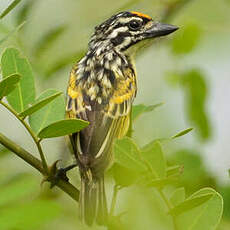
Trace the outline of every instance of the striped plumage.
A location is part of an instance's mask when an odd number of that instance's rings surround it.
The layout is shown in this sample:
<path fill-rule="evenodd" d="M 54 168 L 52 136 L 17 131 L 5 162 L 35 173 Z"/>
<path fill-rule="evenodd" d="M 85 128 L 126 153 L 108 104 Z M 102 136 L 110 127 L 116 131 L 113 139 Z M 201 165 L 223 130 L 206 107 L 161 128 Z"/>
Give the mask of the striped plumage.
<path fill-rule="evenodd" d="M 133 101 L 136 95 L 137 88 L 136 81 L 136 73 L 132 58 L 133 53 L 137 49 L 131 49 L 142 42 L 154 37 L 166 35 L 176 30 L 178 28 L 173 26 L 154 22 L 149 16 L 135 12 L 122 12 L 115 15 L 100 25 L 95 28 L 95 32 L 91 38 L 88 51 L 84 57 L 73 68 L 71 72 L 67 93 L 67 115 L 71 118 L 78 118 L 89 121 L 90 125 L 79 133 L 72 134 L 70 138 L 78 164 L 81 176 L 80 211 L 83 221 L 91 225 L 96 218 L 98 223 L 105 223 L 107 216 L 107 207 L 104 186 L 104 172 L 112 162 L 112 145 L 115 138 L 121 138 L 127 133 L 130 123 L 130 115 Z"/>

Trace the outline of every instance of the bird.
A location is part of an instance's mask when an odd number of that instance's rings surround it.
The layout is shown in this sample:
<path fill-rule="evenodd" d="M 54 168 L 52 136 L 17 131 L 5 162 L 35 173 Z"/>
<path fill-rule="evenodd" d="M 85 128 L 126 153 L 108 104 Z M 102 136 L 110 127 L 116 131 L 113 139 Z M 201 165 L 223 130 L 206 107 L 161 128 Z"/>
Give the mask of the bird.
<path fill-rule="evenodd" d="M 154 20 L 149 16 L 140 12 L 130 11 L 124 11 L 114 15 L 96 27 L 94 32 L 88 44 L 88 50 L 83 58 L 73 66 L 70 75 L 67 91 L 66 113 L 68 118 L 78 118 L 89 122 L 89 126 L 78 132 L 70 135 L 70 140 L 76 161 L 80 171 L 81 185 L 79 203 L 80 216 L 82 221 L 89 226 L 96 222 L 103 225 L 108 221 L 108 212 L 104 182 L 104 175 L 107 169 L 112 165 L 113 159 L 113 144 L 116 139 L 124 137 L 130 129 L 132 105 L 137 93 L 137 75 L 135 67 L 134 58 L 136 53 L 143 45 L 148 43 L 155 38 L 167 35 L 177 30 L 178 26 L 162 23 Z"/>

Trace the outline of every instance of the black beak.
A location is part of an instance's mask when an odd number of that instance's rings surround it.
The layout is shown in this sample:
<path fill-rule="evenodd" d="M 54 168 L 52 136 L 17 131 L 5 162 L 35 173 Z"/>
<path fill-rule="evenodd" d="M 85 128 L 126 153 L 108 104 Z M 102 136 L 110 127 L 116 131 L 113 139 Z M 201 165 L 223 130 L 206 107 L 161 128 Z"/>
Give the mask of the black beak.
<path fill-rule="evenodd" d="M 167 35 L 174 32 L 175 31 L 179 29 L 179 27 L 172 25 L 158 22 L 154 24 L 153 23 L 152 27 L 151 27 L 147 30 L 145 34 L 146 34 L 147 38 L 153 38 Z"/>

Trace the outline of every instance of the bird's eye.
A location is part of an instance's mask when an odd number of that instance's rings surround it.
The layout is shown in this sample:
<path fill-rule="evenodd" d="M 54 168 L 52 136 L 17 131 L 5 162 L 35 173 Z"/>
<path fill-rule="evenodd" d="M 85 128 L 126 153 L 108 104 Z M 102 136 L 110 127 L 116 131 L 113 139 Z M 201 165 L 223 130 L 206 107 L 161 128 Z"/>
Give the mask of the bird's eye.
<path fill-rule="evenodd" d="M 142 24 L 142 22 L 141 21 L 133 20 L 129 22 L 129 28 L 132 30 L 137 30 L 141 28 Z"/>

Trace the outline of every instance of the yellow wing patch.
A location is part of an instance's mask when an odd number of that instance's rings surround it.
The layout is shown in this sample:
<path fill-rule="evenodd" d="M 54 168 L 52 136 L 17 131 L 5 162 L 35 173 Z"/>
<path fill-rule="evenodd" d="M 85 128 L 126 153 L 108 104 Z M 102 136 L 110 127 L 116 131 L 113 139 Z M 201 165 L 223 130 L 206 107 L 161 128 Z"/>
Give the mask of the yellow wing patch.
<path fill-rule="evenodd" d="M 84 110 L 83 96 L 81 91 L 79 87 L 76 86 L 76 82 L 77 76 L 75 72 L 76 72 L 77 66 L 74 66 L 71 72 L 69 80 L 69 85 L 67 91 L 67 95 L 68 95 L 66 111 L 68 116 L 71 118 L 76 117 L 77 113 L 78 113 Z"/>
<path fill-rule="evenodd" d="M 70 86 L 73 90 L 75 87 L 76 80 L 76 76 L 74 72 L 75 71 L 71 71 L 69 82 L 69 88 Z"/>
<path fill-rule="evenodd" d="M 132 98 L 133 98 L 135 91 L 134 89 L 130 90 L 129 90 L 123 93 L 122 94 L 122 90 L 115 93 L 113 97 L 112 97 L 110 101 L 111 103 L 120 104 L 127 100 L 131 99 Z"/>
<path fill-rule="evenodd" d="M 121 116 L 127 116 L 130 112 L 133 100 L 136 94 L 136 79 L 134 74 L 128 69 L 127 70 L 124 75 L 128 78 L 123 78 L 118 80 L 116 88 L 109 102 L 108 107 L 107 114 L 110 116 L 115 118 Z"/>
<path fill-rule="evenodd" d="M 67 91 L 68 96 L 72 99 L 76 99 L 79 95 L 79 93 L 76 88 L 76 76 L 75 71 L 76 67 L 74 67 L 71 72 L 69 80 L 69 85 Z"/>
<path fill-rule="evenodd" d="M 135 97 L 136 91 L 136 81 L 135 77 L 129 69 L 127 69 L 124 75 L 129 77 L 125 79 L 123 79 L 118 82 L 117 89 L 114 93 L 113 96 L 110 101 L 112 103 L 120 104 L 127 100 L 132 99 Z"/>
<path fill-rule="evenodd" d="M 79 95 L 79 93 L 75 90 L 70 87 L 68 89 L 68 94 L 72 99 L 76 99 Z"/>

